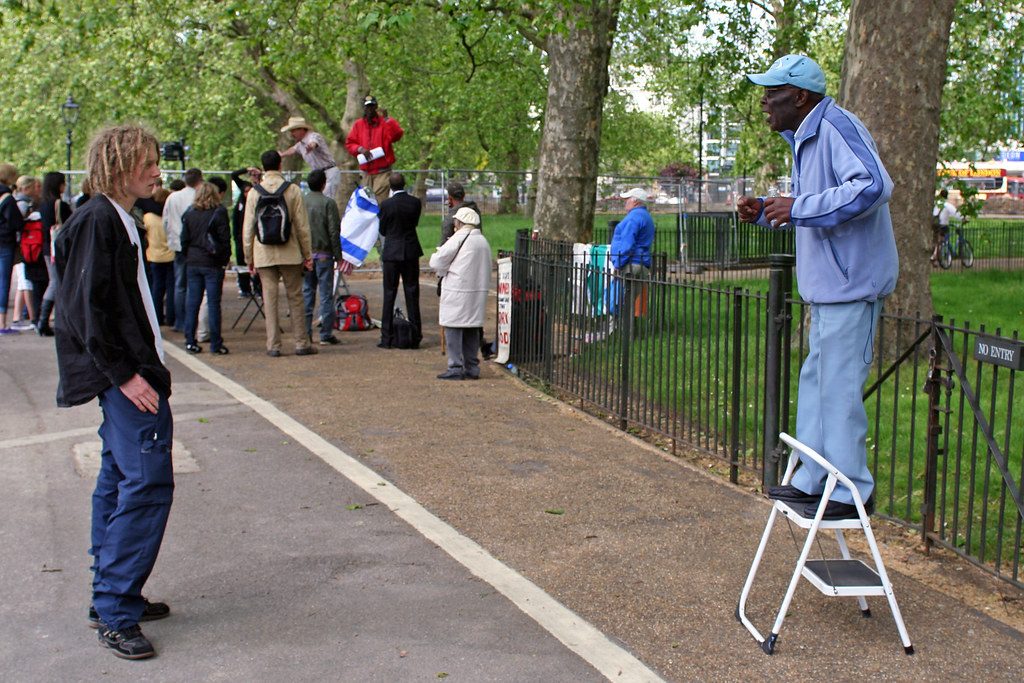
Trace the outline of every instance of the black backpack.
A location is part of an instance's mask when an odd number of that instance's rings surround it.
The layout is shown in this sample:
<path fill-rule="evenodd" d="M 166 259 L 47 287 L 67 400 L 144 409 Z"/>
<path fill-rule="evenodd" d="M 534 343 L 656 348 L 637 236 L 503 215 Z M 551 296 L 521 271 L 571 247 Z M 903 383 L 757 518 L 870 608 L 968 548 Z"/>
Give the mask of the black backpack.
<path fill-rule="evenodd" d="M 286 181 L 274 192 L 268 192 L 258 184 L 254 184 L 253 188 L 259 193 L 255 207 L 256 237 L 261 244 L 270 245 L 282 245 L 287 243 L 290 238 L 291 228 L 291 222 L 284 194 L 290 183 Z"/>

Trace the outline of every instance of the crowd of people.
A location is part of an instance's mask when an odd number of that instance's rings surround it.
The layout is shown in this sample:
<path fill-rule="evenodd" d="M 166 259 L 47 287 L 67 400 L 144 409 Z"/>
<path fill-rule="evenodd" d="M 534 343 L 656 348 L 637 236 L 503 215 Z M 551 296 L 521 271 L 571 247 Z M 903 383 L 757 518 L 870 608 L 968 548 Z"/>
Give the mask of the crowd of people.
<path fill-rule="evenodd" d="M 66 408 L 99 399 L 103 414 L 101 467 L 92 501 L 93 592 L 88 617 L 102 645 L 123 659 L 144 659 L 156 653 L 138 623 L 171 615 L 168 604 L 147 600 L 141 593 L 159 552 L 173 495 L 171 377 L 166 363 L 164 334 L 180 332 L 186 352 L 200 354 L 207 340 L 211 355 L 228 355 L 221 329 L 221 302 L 226 270 L 234 250 L 239 295 L 257 300 L 265 314 L 268 357 L 281 357 L 280 281 L 291 313 L 289 323 L 297 357 L 318 352 L 312 344 L 315 301 L 321 299 L 319 345 L 334 345 L 335 275 L 343 262 L 341 220 L 335 196 L 339 173 L 324 140 L 301 119 L 292 118 L 282 131 L 290 133 L 296 144 L 284 151 L 270 150 L 262 154 L 260 167 L 245 167 L 230 174 L 239 194 L 229 210 L 225 204 L 229 183 L 193 167 L 164 189 L 157 138 L 141 125 L 113 125 L 100 130 L 89 144 L 83 193 L 72 205 L 63 200 L 67 181 L 61 172 L 48 173 L 42 180 L 20 175 L 11 164 L 0 164 L 0 333 L 16 334 L 30 325 L 42 336 L 55 336 L 59 377 L 57 404 Z M 349 150 L 359 161 L 380 226 L 385 300 L 381 348 L 416 348 L 421 340 L 418 260 L 424 254 L 416 232 L 421 211 L 420 201 L 406 193 L 404 176 L 392 172 L 393 142 L 401 138 L 402 129 L 369 96 L 363 117 L 349 136 Z M 479 375 L 478 350 L 491 272 L 491 249 L 480 231 L 479 213 L 462 206 L 454 218 L 452 237 L 430 262 L 444 278 L 439 316 L 449 343 L 449 363 L 443 379 L 476 379 Z M 401 278 L 412 331 L 405 346 L 392 337 L 392 310 Z M 281 155 L 301 154 L 310 167 L 307 195 L 281 174 Z M 9 289 L 16 270 L 17 316 L 8 316 Z"/>
<path fill-rule="evenodd" d="M 201 353 L 208 342 L 210 354 L 228 355 L 221 328 L 221 302 L 226 270 L 234 256 L 239 298 L 256 298 L 265 315 L 268 356 L 282 356 L 281 326 L 290 324 L 295 356 L 312 355 L 317 325 L 319 346 L 341 344 L 334 332 L 337 321 L 335 290 L 339 270 L 343 268 L 337 197 L 341 174 L 326 140 L 301 117 L 291 117 L 282 129 L 295 143 L 287 149 L 263 153 L 261 163 L 231 172 L 230 181 L 237 189 L 233 202 L 227 198 L 229 183 L 219 176 L 205 178 L 200 168 L 190 168 L 165 188 L 158 177 L 152 195 L 135 199 L 130 211 L 143 238 L 148 297 L 157 325 L 183 335 L 184 348 L 191 354 Z M 345 140 L 345 147 L 359 164 L 362 182 L 378 203 L 384 304 L 381 313 L 381 348 L 418 348 L 423 336 L 419 302 L 419 258 L 424 254 L 417 232 L 423 203 L 406 192 L 403 174 L 393 172 L 394 144 L 402 138 L 403 129 L 372 96 L 365 97 L 363 114 Z M 31 176 L 20 176 L 11 164 L 1 164 L 0 177 L 0 335 L 32 330 L 51 337 L 56 281 L 51 244 L 74 210 L 63 198 L 67 179 L 59 172 L 47 173 L 42 182 Z M 438 265 L 439 276 L 452 271 L 441 295 L 442 325 L 456 335 L 458 317 L 451 318 L 451 302 L 467 283 L 460 275 L 473 250 L 452 252 L 460 261 Z M 472 210 L 477 218 L 458 225 L 474 225 L 481 244 L 479 212 L 457 182 L 448 186 L 451 213 L 444 223 L 442 243 L 455 232 L 454 214 L 461 209 Z M 310 170 L 306 178 L 307 194 L 281 174 L 282 157 L 300 154 Z M 279 201 L 288 234 L 279 240 L 265 237 L 261 228 L 266 208 Z M 22 248 L 33 220 L 41 222 L 41 246 L 35 259 L 24 258 Z M 412 327 L 400 343 L 392 327 L 400 279 L 406 311 L 398 314 Z M 279 288 L 263 283 L 282 281 L 289 317 L 279 314 Z M 491 349 L 477 326 L 476 347 L 489 357 Z M 82 193 L 73 203 L 79 208 L 89 200 L 88 173 Z M 461 368 L 467 361 L 457 354 L 449 359 L 449 368 Z M 9 290 L 14 292 L 13 315 L 8 315 Z M 475 285 L 485 293 L 489 284 L 489 278 Z"/>

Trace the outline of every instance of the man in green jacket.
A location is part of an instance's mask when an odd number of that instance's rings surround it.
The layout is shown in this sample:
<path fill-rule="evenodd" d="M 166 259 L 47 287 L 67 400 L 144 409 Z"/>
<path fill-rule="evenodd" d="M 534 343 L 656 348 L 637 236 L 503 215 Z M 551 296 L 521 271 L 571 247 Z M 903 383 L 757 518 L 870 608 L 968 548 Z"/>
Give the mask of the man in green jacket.
<path fill-rule="evenodd" d="M 332 334 L 335 326 L 334 285 L 334 274 L 342 259 L 340 239 L 340 218 L 336 202 L 323 193 L 327 181 L 326 174 L 321 168 L 308 174 L 307 182 L 310 192 L 304 197 L 308 216 L 311 239 L 313 267 L 304 273 L 303 292 L 305 308 L 307 338 L 312 339 L 313 310 L 317 292 L 319 289 L 321 308 L 320 345 L 338 345 L 341 341 Z"/>

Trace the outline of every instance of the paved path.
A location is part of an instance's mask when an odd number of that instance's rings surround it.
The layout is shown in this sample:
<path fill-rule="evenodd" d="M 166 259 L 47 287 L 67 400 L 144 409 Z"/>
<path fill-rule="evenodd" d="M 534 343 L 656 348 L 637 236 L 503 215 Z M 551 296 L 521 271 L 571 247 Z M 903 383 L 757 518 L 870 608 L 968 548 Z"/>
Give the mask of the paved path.
<path fill-rule="evenodd" d="M 144 625 L 160 654 L 148 662 L 124 662 L 99 647 L 87 624 L 89 499 L 95 476 L 99 411 L 96 404 L 59 412 L 52 404 L 56 375 L 52 347 L 27 334 L 5 339 L 0 351 L 0 395 L 16 398 L 0 418 L 0 534 L 5 551 L 0 560 L 0 678 L 13 681 L 94 680 L 111 673 L 109 680 L 322 680 L 355 681 L 473 680 L 596 681 L 604 678 L 596 668 L 625 674 L 616 680 L 657 680 L 656 675 L 622 649 L 361 464 L 237 384 L 215 376 L 216 384 L 191 372 L 174 358 L 193 360 L 174 348 L 170 364 L 174 377 L 176 495 L 164 546 L 146 594 L 172 603 L 173 618 Z"/>
<path fill-rule="evenodd" d="M 4 680 L 216 680 L 416 681 L 421 680 L 508 681 L 839 679 L 1019 681 L 1024 637 L 958 602 L 889 568 L 917 655 L 905 657 L 885 602 L 871 600 L 875 619 L 861 620 L 853 602 L 825 598 L 804 583 L 797 593 L 775 657 L 764 656 L 732 614 L 769 507 L 763 500 L 567 409 L 488 364 L 479 382 L 444 383 L 433 378 L 444 366 L 435 324 L 436 299 L 424 289 L 425 347 L 411 352 L 378 350 L 375 332 L 344 334 L 344 343 L 314 357 L 267 359 L 260 329 L 226 331 L 230 357 L 171 355 L 176 425 L 177 492 L 164 547 L 146 594 L 173 604 L 174 617 L 144 626 L 160 655 L 145 662 L 122 662 L 98 647 L 83 618 L 88 599 L 89 447 L 99 420 L 96 404 L 70 410 L 53 408 L 55 369 L 51 344 L 30 335 L 0 339 L 0 392 L 7 405 L 0 417 L 0 668 Z M 767 629 L 781 598 L 795 554 L 787 530 L 780 524 L 749 611 Z M 379 280 L 352 283 L 379 308 Z M 233 321 L 241 304 L 226 299 L 224 319 Z"/>

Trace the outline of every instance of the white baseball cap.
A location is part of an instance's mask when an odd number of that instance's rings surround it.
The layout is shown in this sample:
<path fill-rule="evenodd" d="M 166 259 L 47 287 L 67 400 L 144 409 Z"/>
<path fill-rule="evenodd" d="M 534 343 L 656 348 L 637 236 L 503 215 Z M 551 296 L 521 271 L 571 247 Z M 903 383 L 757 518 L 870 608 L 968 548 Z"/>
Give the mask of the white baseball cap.
<path fill-rule="evenodd" d="M 468 207 L 462 207 L 454 214 L 454 219 L 466 225 L 479 226 L 481 221 L 479 215 L 472 209 Z"/>
<path fill-rule="evenodd" d="M 634 188 L 620 194 L 620 198 L 625 199 L 632 198 L 644 202 L 648 201 L 648 193 L 640 188 Z"/>

